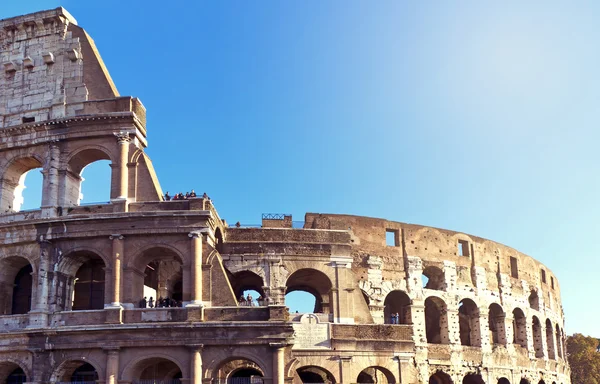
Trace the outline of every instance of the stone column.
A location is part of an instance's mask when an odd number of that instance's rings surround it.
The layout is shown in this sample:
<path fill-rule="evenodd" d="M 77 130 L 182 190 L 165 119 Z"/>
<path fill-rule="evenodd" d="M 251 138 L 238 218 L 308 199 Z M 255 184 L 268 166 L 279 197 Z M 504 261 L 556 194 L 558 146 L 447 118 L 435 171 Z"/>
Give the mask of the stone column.
<path fill-rule="evenodd" d="M 43 171 L 44 175 L 42 197 L 42 217 L 56 217 L 57 213 L 55 209 L 58 205 L 59 174 L 58 174 L 60 158 L 60 149 L 55 140 L 50 143 L 48 153 L 48 168 Z"/>
<path fill-rule="evenodd" d="M 39 241 L 40 251 L 39 271 L 38 275 L 35 302 L 33 309 L 30 313 L 30 327 L 46 327 L 48 318 L 49 306 L 50 281 L 52 260 L 51 259 L 51 242 L 44 240 Z"/>
<path fill-rule="evenodd" d="M 191 238 L 191 278 L 192 282 L 191 287 L 191 295 L 190 302 L 185 306 L 203 307 L 202 298 L 202 235 L 200 232 L 192 232 L 187 235 Z"/>
<path fill-rule="evenodd" d="M 273 357 L 273 371 L 272 376 L 273 374 L 272 384 L 284 384 L 285 374 L 284 370 L 285 364 L 284 358 L 285 344 L 281 343 L 270 343 L 270 346 L 274 348 Z"/>
<path fill-rule="evenodd" d="M 106 384 L 118 384 L 119 358 L 119 352 L 118 347 L 114 349 L 110 349 L 106 350 L 107 354 L 106 369 Z"/>
<path fill-rule="evenodd" d="M 334 268 L 335 277 L 334 286 L 331 291 L 330 298 L 330 313 L 333 314 L 335 323 L 339 323 L 350 324 L 354 323 L 353 307 L 351 297 L 354 291 L 354 280 L 351 274 L 351 266 L 353 259 L 349 256 L 332 256 L 329 265 Z"/>
<path fill-rule="evenodd" d="M 202 384 L 202 373 L 203 369 L 202 364 L 202 359 L 201 352 L 203 348 L 203 344 L 193 345 L 187 346 L 191 349 L 190 366 L 190 377 L 189 384 Z"/>
<path fill-rule="evenodd" d="M 112 259 L 113 263 L 112 272 L 112 295 L 110 307 L 116 308 L 120 308 L 122 296 L 121 295 L 122 288 L 121 284 L 123 267 L 122 268 L 122 263 L 124 256 L 124 237 L 119 234 L 112 234 L 109 238 L 112 242 Z"/>
<path fill-rule="evenodd" d="M 130 140 L 129 133 L 125 132 L 114 133 L 117 138 L 119 146 L 119 183 L 118 194 L 117 198 L 122 199 L 127 199 L 128 187 L 128 170 L 127 163 L 128 165 L 129 146 Z"/>

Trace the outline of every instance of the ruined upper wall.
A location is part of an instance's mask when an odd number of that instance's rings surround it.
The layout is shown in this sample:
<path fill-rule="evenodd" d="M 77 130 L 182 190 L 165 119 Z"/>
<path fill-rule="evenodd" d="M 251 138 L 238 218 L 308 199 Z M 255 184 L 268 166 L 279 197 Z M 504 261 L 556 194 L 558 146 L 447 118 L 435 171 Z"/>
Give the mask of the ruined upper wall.
<path fill-rule="evenodd" d="M 387 280 L 396 279 L 399 273 L 404 273 L 406 265 L 406 256 L 417 256 L 422 260 L 424 269 L 428 266 L 436 266 L 443 270 L 444 262 L 452 262 L 456 265 L 457 275 L 457 284 L 461 286 L 476 286 L 475 266 L 485 273 L 486 289 L 499 292 L 501 284 L 509 284 L 514 295 L 527 296 L 532 289 L 537 290 L 547 305 L 557 312 L 561 313 L 560 289 L 558 281 L 554 274 L 543 264 L 531 257 L 505 245 L 486 239 L 453 231 L 374 218 L 349 215 L 307 213 L 305 219 L 305 228 L 324 229 L 351 230 L 354 263 L 353 268 L 359 277 L 367 275 L 369 256 L 378 256 L 383 263 L 383 278 Z M 389 231 L 395 238 L 395 244 L 387 246 L 386 235 Z"/>
<path fill-rule="evenodd" d="M 91 38 L 82 28 L 78 27 L 75 19 L 63 8 L 59 8 L 6 19 L 0 21 L 0 112 L 0 128 L 9 127 L 25 123 L 38 122 L 67 117 L 87 114 L 84 102 L 114 98 L 120 96 Z"/>

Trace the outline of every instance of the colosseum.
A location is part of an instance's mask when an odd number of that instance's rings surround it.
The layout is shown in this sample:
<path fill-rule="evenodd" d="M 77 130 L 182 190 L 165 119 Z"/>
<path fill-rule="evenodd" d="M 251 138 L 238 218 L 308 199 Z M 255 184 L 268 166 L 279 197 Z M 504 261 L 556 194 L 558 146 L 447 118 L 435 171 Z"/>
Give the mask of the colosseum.
<path fill-rule="evenodd" d="M 0 152 L 0 231 L 3 242 L 0 249 L 0 380 L 4 383 L 152 384 L 253 383 L 409 383 L 570 384 L 559 281 L 542 263 L 505 245 L 464 233 L 380 219 L 336 214 L 307 213 L 301 226 L 285 214 L 263 215 L 260 226 L 227 225 L 208 196 L 166 200 L 150 160 L 144 151 L 147 145 L 145 108 L 137 98 L 119 95 L 92 39 L 64 8 L 56 9 L 0 20 Z M 111 161 L 110 202 L 90 205 L 79 204 L 83 167 L 100 160 Z M 39 168 L 44 176 L 39 209 L 21 210 L 26 172 Z M 315 297 L 314 310 L 304 314 L 287 310 L 286 294 L 299 290 Z M 260 294 L 260 299 L 246 302 L 238 299 L 250 290 Z"/>

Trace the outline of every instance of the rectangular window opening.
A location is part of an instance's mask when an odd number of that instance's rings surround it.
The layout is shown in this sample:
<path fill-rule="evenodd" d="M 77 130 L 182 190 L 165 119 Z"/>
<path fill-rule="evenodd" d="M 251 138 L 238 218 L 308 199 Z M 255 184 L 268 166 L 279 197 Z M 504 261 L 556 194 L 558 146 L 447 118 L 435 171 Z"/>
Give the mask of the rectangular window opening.
<path fill-rule="evenodd" d="M 556 288 L 554 286 L 554 279 L 552 275 L 550 279 L 551 283 L 551 287 L 552 289 Z"/>
<path fill-rule="evenodd" d="M 541 279 L 542 283 L 546 284 L 546 274 L 544 269 L 541 269 Z"/>
<path fill-rule="evenodd" d="M 512 257 L 511 255 L 510 259 L 511 275 L 514 278 L 518 278 L 518 262 L 516 257 Z"/>
<path fill-rule="evenodd" d="M 35 117 L 22 117 L 22 122 L 24 123 L 28 123 L 35 122 Z"/>
<path fill-rule="evenodd" d="M 458 240 L 458 255 L 461 256 L 468 256 L 470 255 L 469 250 L 469 245 L 468 241 L 464 240 Z"/>
<path fill-rule="evenodd" d="M 386 229 L 386 245 L 389 246 L 399 246 L 398 234 L 398 230 L 390 229 Z"/>

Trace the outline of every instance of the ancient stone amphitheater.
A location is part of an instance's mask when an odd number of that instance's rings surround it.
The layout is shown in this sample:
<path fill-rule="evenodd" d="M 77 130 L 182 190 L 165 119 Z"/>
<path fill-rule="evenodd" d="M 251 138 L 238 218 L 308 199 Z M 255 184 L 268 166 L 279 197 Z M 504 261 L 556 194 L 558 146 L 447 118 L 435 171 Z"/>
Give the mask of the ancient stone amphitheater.
<path fill-rule="evenodd" d="M 0 250 L 0 381 L 8 383 L 100 383 L 112 384 L 239 383 L 569 383 L 559 283 L 554 274 L 538 261 L 502 244 L 457 232 L 366 217 L 309 213 L 300 227 L 287 215 L 264 215 L 261 227 L 228 226 L 207 196 L 166 202 L 146 149 L 145 108 L 137 98 L 119 95 L 90 37 L 63 8 L 0 20 L 0 184 L 0 235 L 3 240 Z M 79 205 L 82 168 L 101 159 L 111 161 L 110 203 Z M 43 175 L 42 205 L 38 210 L 20 211 L 26 172 L 40 168 Z M 285 294 L 300 290 L 315 297 L 313 313 L 288 313 Z M 263 297 L 253 305 L 241 305 L 236 299 L 251 289 Z M 142 307 L 142 297 L 151 295 L 160 308 Z"/>

